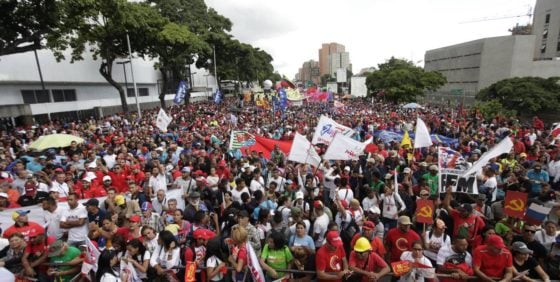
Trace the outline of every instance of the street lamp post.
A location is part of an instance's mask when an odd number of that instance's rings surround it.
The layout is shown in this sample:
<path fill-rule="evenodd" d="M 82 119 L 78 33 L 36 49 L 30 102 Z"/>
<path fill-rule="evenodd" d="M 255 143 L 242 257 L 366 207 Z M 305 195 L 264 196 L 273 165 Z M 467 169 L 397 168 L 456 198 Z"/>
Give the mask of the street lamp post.
<path fill-rule="evenodd" d="M 139 119 L 140 118 L 142 118 L 142 116 L 138 99 L 138 93 L 137 86 L 135 80 L 133 71 L 133 67 L 130 42 L 129 36 L 127 31 L 126 33 L 126 38 L 128 47 L 129 55 L 129 59 L 131 66 L 131 73 L 133 84 L 135 96 L 135 100 L 138 114 Z"/>

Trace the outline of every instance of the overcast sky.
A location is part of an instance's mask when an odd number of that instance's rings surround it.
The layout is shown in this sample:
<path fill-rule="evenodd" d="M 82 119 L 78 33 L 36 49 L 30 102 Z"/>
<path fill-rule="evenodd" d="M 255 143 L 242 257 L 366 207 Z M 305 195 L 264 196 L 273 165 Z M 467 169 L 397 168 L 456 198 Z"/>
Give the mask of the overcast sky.
<path fill-rule="evenodd" d="M 241 41 L 265 50 L 274 57 L 273 66 L 281 73 L 292 79 L 303 62 L 311 59 L 318 60 L 318 51 L 322 43 L 336 42 L 346 46 L 355 73 L 364 68 L 382 63 L 392 56 L 416 61 L 422 61 L 426 50 L 442 47 L 481 38 L 508 35 L 508 29 L 518 24 L 525 24 L 529 22 L 529 16 L 514 17 L 506 19 L 464 23 L 468 21 L 520 15 L 526 15 L 530 7 L 534 8 L 536 0 L 336 0 L 206 0 L 207 5 L 215 9 L 233 22 L 232 35 Z"/>

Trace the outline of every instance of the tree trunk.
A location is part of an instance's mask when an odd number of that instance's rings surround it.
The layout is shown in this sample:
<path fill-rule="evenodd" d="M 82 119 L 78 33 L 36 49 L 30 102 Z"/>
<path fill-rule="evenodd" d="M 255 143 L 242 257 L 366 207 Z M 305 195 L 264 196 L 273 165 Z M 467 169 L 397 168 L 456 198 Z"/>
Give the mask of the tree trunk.
<path fill-rule="evenodd" d="M 102 62 L 100 67 L 99 70 L 100 73 L 106 80 L 108 82 L 114 87 L 118 90 L 120 96 L 122 109 L 125 114 L 128 115 L 129 111 L 127 102 L 127 98 L 125 93 L 121 85 L 115 81 L 112 77 L 112 69 L 113 61 L 115 60 L 107 60 Z"/>
<path fill-rule="evenodd" d="M 165 99 L 166 92 L 168 87 L 167 74 L 165 70 L 166 69 L 160 68 L 160 70 L 162 77 L 163 84 L 162 88 L 163 88 L 161 92 L 159 94 L 160 106 L 163 110 L 164 109 L 166 108 Z"/>

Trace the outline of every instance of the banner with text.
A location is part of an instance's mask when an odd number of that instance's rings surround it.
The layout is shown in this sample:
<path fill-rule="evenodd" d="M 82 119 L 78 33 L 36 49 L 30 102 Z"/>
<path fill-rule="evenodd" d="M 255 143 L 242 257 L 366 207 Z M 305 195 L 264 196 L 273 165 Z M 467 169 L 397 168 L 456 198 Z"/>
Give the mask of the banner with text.
<path fill-rule="evenodd" d="M 445 193 L 447 185 L 451 185 L 453 192 L 457 192 L 471 194 L 478 194 L 478 189 L 476 177 L 475 175 L 468 175 L 463 177 L 465 170 L 451 169 L 441 169 L 441 182 L 440 193 Z"/>

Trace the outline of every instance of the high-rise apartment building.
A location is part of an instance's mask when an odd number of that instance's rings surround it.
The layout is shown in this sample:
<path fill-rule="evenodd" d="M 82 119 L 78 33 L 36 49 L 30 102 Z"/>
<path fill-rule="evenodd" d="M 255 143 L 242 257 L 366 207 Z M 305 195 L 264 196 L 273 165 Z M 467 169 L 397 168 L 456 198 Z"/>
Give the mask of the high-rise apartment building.
<path fill-rule="evenodd" d="M 537 0 L 535 8 L 533 22 L 533 33 L 536 37 L 536 41 L 534 53 L 534 58 L 538 60 L 548 60 L 560 57 L 560 1 L 556 0 Z"/>
<path fill-rule="evenodd" d="M 314 60 L 310 60 L 308 61 L 303 63 L 302 67 L 300 68 L 299 69 L 298 73 L 296 76 L 296 81 L 301 81 L 305 83 L 311 82 L 317 85 L 320 81 L 319 68 L 319 62 L 318 62 Z"/>
<path fill-rule="evenodd" d="M 326 43 L 322 44 L 322 48 L 320 49 L 319 50 L 319 60 L 320 76 L 322 76 L 326 74 L 331 74 L 332 76 L 331 65 L 331 57 L 330 59 L 331 54 L 340 53 L 344 53 L 345 51 L 345 46 L 341 44 L 336 43 L 332 42 L 334 43 Z M 336 70 L 333 71 L 336 72 Z"/>

